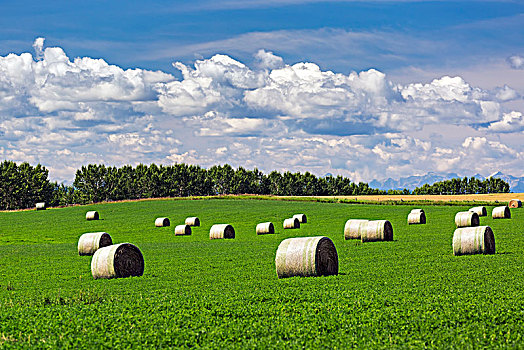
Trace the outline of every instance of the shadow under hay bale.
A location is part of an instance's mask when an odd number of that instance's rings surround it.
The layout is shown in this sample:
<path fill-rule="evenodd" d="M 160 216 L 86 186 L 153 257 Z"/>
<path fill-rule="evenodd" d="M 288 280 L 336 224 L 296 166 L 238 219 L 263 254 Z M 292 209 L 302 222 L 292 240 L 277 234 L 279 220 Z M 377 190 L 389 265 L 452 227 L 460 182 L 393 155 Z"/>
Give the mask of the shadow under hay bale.
<path fill-rule="evenodd" d="M 263 222 L 265 223 L 261 223 L 257 224 L 256 229 L 256 233 L 257 235 L 266 234 L 273 234 L 275 233 L 274 226 L 272 222 Z"/>
<path fill-rule="evenodd" d="M 495 254 L 495 238 L 492 229 L 488 226 L 479 226 L 475 227 L 471 227 L 457 228 L 454 233 L 453 238 L 453 254 L 456 255 L 483 254 Z"/>
<path fill-rule="evenodd" d="M 369 221 L 361 231 L 361 242 L 387 241 L 393 241 L 393 229 L 391 223 L 387 220 L 377 220 L 375 221 Z"/>
<path fill-rule="evenodd" d="M 301 224 L 303 223 L 307 223 L 307 218 L 305 214 L 296 214 L 292 216 L 294 217 L 292 218 L 297 218 Z"/>
<path fill-rule="evenodd" d="M 511 218 L 511 214 L 510 210 L 508 206 L 498 206 L 500 207 L 495 207 L 492 211 L 492 218 L 495 219 L 507 219 Z"/>
<path fill-rule="evenodd" d="M 122 243 L 120 244 L 112 245 L 98 249 L 94 254 L 91 263 L 91 271 L 94 279 L 107 278 L 122 278 L 134 276 L 142 276 L 144 271 L 144 258 L 139 248 L 132 244 L 128 243 Z"/>
<path fill-rule="evenodd" d="M 479 226 L 480 222 L 478 214 L 474 212 L 470 211 L 466 211 L 464 212 L 460 212 L 456 213 L 455 218 L 455 223 L 457 227 L 474 227 Z"/>
<path fill-rule="evenodd" d="M 232 225 L 226 224 L 216 224 L 211 227 L 210 232 L 210 239 L 234 239 L 235 237 L 235 231 Z"/>
<path fill-rule="evenodd" d="M 185 219 L 185 225 L 192 226 L 200 226 L 200 221 L 198 217 L 189 217 Z"/>
<path fill-rule="evenodd" d="M 350 219 L 346 221 L 344 229 L 344 236 L 345 240 L 354 239 L 361 239 L 361 231 L 366 227 L 369 220 L 361 219 Z"/>
<path fill-rule="evenodd" d="M 88 211 L 86 214 L 86 220 L 99 220 L 99 213 L 96 211 Z"/>
<path fill-rule="evenodd" d="M 174 234 L 178 236 L 179 235 L 191 235 L 191 228 L 189 225 L 183 224 L 185 225 L 177 225 L 175 228 Z"/>
<path fill-rule="evenodd" d="M 275 261 L 277 276 L 281 278 L 299 276 L 305 277 L 314 276 L 326 276 L 338 274 L 338 255 L 335 247 L 332 241 L 327 237 L 301 237 L 297 238 L 290 238 L 282 241 L 277 249 Z"/>
<path fill-rule="evenodd" d="M 300 228 L 300 221 L 297 219 L 299 218 L 287 218 L 289 219 L 285 219 L 283 223 L 283 228 L 286 229 L 296 229 Z"/>
<path fill-rule="evenodd" d="M 474 212 L 480 217 L 487 216 L 487 211 L 486 207 L 482 206 L 476 206 L 478 207 L 473 207 L 468 210 L 469 211 Z"/>
<path fill-rule="evenodd" d="M 155 221 L 155 226 L 158 227 L 165 227 L 170 226 L 170 220 L 166 217 L 160 217 L 162 218 L 157 218 Z"/>
<path fill-rule="evenodd" d="M 80 256 L 87 255 L 92 255 L 99 249 L 113 244 L 111 236 L 105 232 L 93 232 L 91 233 L 86 233 L 82 235 L 79 239 L 78 244 L 78 252 Z"/>

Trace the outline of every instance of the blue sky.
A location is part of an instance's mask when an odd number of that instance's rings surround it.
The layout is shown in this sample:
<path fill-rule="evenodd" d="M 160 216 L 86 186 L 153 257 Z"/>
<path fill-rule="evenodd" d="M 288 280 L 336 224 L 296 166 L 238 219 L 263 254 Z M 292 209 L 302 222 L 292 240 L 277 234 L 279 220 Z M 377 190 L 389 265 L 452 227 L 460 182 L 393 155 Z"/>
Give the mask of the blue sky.
<path fill-rule="evenodd" d="M 520 1 L 253 1 L 94 1 L 78 3 L 67 1 L 17 1 L 0 5 L 0 157 L 42 163 L 51 169 L 51 178 L 69 182 L 74 176 L 74 169 L 89 161 L 117 165 L 155 162 L 160 163 L 187 162 L 207 166 L 224 163 L 269 171 L 273 169 L 340 174 L 362 181 L 451 170 L 463 175 L 488 174 L 498 170 L 522 177 L 524 152 L 521 142 L 524 128 L 524 3 Z M 25 52 L 31 53 L 32 63 L 23 57 Z M 405 155 L 411 153 L 420 155 L 414 159 Z M 478 160 L 468 165 L 470 156 Z M 50 144 L 36 140 L 54 140 Z"/>

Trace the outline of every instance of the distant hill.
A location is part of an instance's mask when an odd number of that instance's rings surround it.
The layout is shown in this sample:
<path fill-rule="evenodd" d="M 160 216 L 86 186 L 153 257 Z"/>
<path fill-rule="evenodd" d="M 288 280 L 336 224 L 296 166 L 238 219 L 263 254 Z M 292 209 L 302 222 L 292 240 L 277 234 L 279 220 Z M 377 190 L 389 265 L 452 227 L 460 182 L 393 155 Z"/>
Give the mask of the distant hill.
<path fill-rule="evenodd" d="M 396 190 L 401 190 L 405 188 L 412 190 L 425 184 L 432 184 L 437 182 L 459 177 L 464 178 L 455 173 L 440 173 L 430 172 L 424 175 L 404 177 L 397 180 L 390 178 L 380 181 L 376 180 L 372 180 L 369 184 L 370 187 L 382 190 L 387 190 L 391 189 Z M 524 192 L 524 177 L 516 177 L 511 175 L 507 175 L 499 171 L 492 174 L 487 177 L 492 177 L 499 178 L 507 182 L 510 186 L 510 191 L 516 193 L 520 193 Z M 480 180 L 484 180 L 487 178 L 477 173 L 474 177 Z"/>

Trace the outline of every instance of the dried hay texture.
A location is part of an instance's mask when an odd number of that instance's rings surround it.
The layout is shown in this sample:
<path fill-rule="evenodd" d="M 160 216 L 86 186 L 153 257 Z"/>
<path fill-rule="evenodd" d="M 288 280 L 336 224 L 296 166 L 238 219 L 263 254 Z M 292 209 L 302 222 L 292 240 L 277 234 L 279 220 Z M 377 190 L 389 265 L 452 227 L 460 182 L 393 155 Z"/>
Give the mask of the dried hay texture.
<path fill-rule="evenodd" d="M 386 241 L 393 241 L 393 229 L 391 223 L 387 220 L 377 220 L 375 221 L 369 221 L 361 232 L 361 242 Z"/>
<path fill-rule="evenodd" d="M 482 206 L 477 206 L 479 207 L 473 207 L 468 210 L 469 211 L 477 213 L 478 217 L 487 216 L 487 211 L 486 207 Z"/>
<path fill-rule="evenodd" d="M 112 239 L 108 233 L 104 232 L 94 232 L 90 233 L 86 233 L 82 235 L 79 239 L 78 244 L 78 252 L 80 256 L 87 255 L 92 255 L 100 248 L 112 245 Z"/>
<path fill-rule="evenodd" d="M 326 237 L 301 237 L 286 239 L 280 243 L 276 253 L 275 264 L 278 278 L 298 276 L 306 277 L 311 276 L 325 276 L 338 274 L 338 255 L 335 247 L 332 241 Z"/>
<path fill-rule="evenodd" d="M 123 243 L 100 248 L 94 254 L 91 263 L 91 270 L 92 274 L 95 279 L 104 278 L 121 278 L 133 276 L 139 276 L 143 275 L 144 269 L 144 261 L 143 256 L 139 248 L 129 243 Z"/>
<path fill-rule="evenodd" d="M 455 223 L 457 227 L 474 227 L 479 226 L 480 223 L 479 216 L 477 213 L 471 211 L 467 211 L 465 212 L 458 212 L 455 216 Z"/>
<path fill-rule="evenodd" d="M 174 230 L 175 235 L 191 235 L 191 228 L 189 225 L 183 224 L 185 225 L 177 225 L 175 228 L 175 232 Z"/>
<path fill-rule="evenodd" d="M 38 202 L 40 203 L 36 203 L 35 208 L 36 206 L 36 210 L 45 210 L 46 208 L 46 203 L 44 202 Z"/>
<path fill-rule="evenodd" d="M 511 213 L 508 206 L 498 206 L 500 207 L 495 207 L 492 211 L 492 218 L 495 219 L 500 219 L 511 218 Z"/>
<path fill-rule="evenodd" d="M 511 208 L 518 208 L 522 207 L 522 203 L 521 200 L 517 199 L 514 199 L 510 200 L 508 205 L 510 209 Z"/>
<path fill-rule="evenodd" d="M 285 219 L 283 223 L 283 228 L 286 229 L 296 229 L 300 228 L 300 221 L 297 219 L 299 218 L 287 218 L 289 219 Z"/>
<path fill-rule="evenodd" d="M 495 254 L 495 241 L 492 229 L 488 226 L 479 226 L 475 227 L 457 228 L 454 233 L 453 238 L 453 254 L 456 255 L 479 254 Z"/>
<path fill-rule="evenodd" d="M 198 217 L 189 217 L 185 219 L 185 225 L 192 226 L 200 226 L 200 221 Z"/>
<path fill-rule="evenodd" d="M 86 214 L 86 220 L 99 220 L 99 213 L 96 211 L 88 211 Z"/>
<path fill-rule="evenodd" d="M 408 214 L 408 219 L 407 217 L 408 223 L 409 225 L 416 224 L 426 224 L 426 217 L 424 211 L 419 211 L 413 212 L 413 211 Z"/>
<path fill-rule="evenodd" d="M 362 219 L 351 219 L 346 221 L 344 229 L 344 237 L 346 240 L 353 239 L 361 239 L 361 231 L 367 227 L 368 220 Z"/>
<path fill-rule="evenodd" d="M 292 218 L 297 218 L 299 221 L 299 223 L 307 223 L 307 218 L 305 214 L 296 214 L 292 216 L 294 217 Z"/>
<path fill-rule="evenodd" d="M 264 234 L 273 234 L 275 233 L 274 226 L 272 222 L 263 222 L 265 223 L 261 223 L 257 224 L 256 229 L 256 233 L 257 235 Z"/>
<path fill-rule="evenodd" d="M 165 217 L 160 217 L 162 218 L 157 218 L 155 221 L 155 226 L 158 227 L 165 227 L 170 226 L 170 221 L 169 219 Z"/>
<path fill-rule="evenodd" d="M 211 227 L 210 232 L 210 239 L 234 239 L 235 237 L 235 231 L 234 229 L 231 225 L 227 224 L 216 224 Z"/>

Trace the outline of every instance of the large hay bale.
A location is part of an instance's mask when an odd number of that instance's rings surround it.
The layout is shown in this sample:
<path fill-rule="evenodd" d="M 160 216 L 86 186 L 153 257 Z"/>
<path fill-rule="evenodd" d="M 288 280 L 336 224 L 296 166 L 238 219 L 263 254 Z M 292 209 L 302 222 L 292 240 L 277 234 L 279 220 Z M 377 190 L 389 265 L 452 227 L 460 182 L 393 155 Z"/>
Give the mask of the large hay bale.
<path fill-rule="evenodd" d="M 189 217 L 185 219 L 185 225 L 192 226 L 200 226 L 200 221 L 198 217 Z"/>
<path fill-rule="evenodd" d="M 91 263 L 91 270 L 92 274 L 95 279 L 104 278 L 121 278 L 133 276 L 141 276 L 144 271 L 144 260 L 141 252 L 135 245 L 128 243 L 122 243 L 120 244 L 112 245 L 98 249 L 94 254 Z"/>
<path fill-rule="evenodd" d="M 344 237 L 346 240 L 353 239 L 360 239 L 361 237 L 361 230 L 362 230 L 366 227 L 369 220 L 361 219 L 351 219 L 346 221 L 344 229 Z"/>
<path fill-rule="evenodd" d="M 457 228 L 454 233 L 453 238 L 453 255 L 479 254 L 495 254 L 495 241 L 492 229 L 488 226 L 478 226 L 476 227 L 471 227 Z"/>
<path fill-rule="evenodd" d="M 210 239 L 234 239 L 235 237 L 235 231 L 234 229 L 231 225 L 227 224 L 216 224 L 211 227 L 210 232 Z"/>
<path fill-rule="evenodd" d="M 365 227 L 361 231 L 361 242 L 386 241 L 393 241 L 393 229 L 391 223 L 387 220 L 377 220 L 375 221 L 368 221 Z"/>
<path fill-rule="evenodd" d="M 416 224 L 426 224 L 426 217 L 424 211 L 413 211 L 408 214 L 408 219 L 407 217 L 408 223 L 409 225 Z"/>
<path fill-rule="evenodd" d="M 511 218 L 511 213 L 508 206 L 498 206 L 500 207 L 495 207 L 492 211 L 492 218 L 495 219 L 500 219 Z"/>
<path fill-rule="evenodd" d="M 175 232 L 174 230 L 175 235 L 191 235 L 191 228 L 189 225 L 183 224 L 185 225 L 177 225 L 175 228 Z"/>
<path fill-rule="evenodd" d="M 99 213 L 96 211 L 88 211 L 86 214 L 86 220 L 99 220 Z"/>
<path fill-rule="evenodd" d="M 470 211 L 467 211 L 463 212 L 458 212 L 455 216 L 455 222 L 457 227 L 474 227 L 479 226 L 480 221 L 477 213 Z"/>
<path fill-rule="evenodd" d="M 156 218 L 155 222 L 155 226 L 158 227 L 165 227 L 170 226 L 170 220 L 166 217 L 159 217 L 161 218 Z"/>
<path fill-rule="evenodd" d="M 517 199 L 514 199 L 510 200 L 508 205 L 510 209 L 511 208 L 518 208 L 522 207 L 522 203 L 521 200 Z"/>
<path fill-rule="evenodd" d="M 286 229 L 295 229 L 300 228 L 300 222 L 298 218 L 287 218 L 289 219 L 285 219 L 283 223 L 283 228 Z"/>
<path fill-rule="evenodd" d="M 479 217 L 486 216 L 487 216 L 487 212 L 486 207 L 482 206 L 476 206 L 478 207 L 473 207 L 468 210 L 468 211 L 475 212 Z"/>
<path fill-rule="evenodd" d="M 38 204 L 37 202 L 35 206 L 36 210 L 45 210 L 46 208 L 46 203 L 44 202 L 39 202 Z"/>
<path fill-rule="evenodd" d="M 82 235 L 79 239 L 78 244 L 78 252 L 80 256 L 87 255 L 92 255 L 100 248 L 112 245 L 112 239 L 108 233 L 104 232 L 94 232 L 90 233 L 86 233 Z"/>
<path fill-rule="evenodd" d="M 261 223 L 257 224 L 256 229 L 256 233 L 257 235 L 264 234 L 273 234 L 275 233 L 274 226 L 272 222 L 263 222 L 265 223 Z"/>
<path fill-rule="evenodd" d="M 294 217 L 292 218 L 297 218 L 299 221 L 299 223 L 307 223 L 307 218 L 305 214 L 296 214 L 292 216 Z"/>
<path fill-rule="evenodd" d="M 338 257 L 336 249 L 332 241 L 326 237 L 302 237 L 298 238 L 289 238 L 281 242 L 277 250 L 275 260 L 276 270 L 278 278 L 298 276 L 325 276 L 338 274 Z"/>

